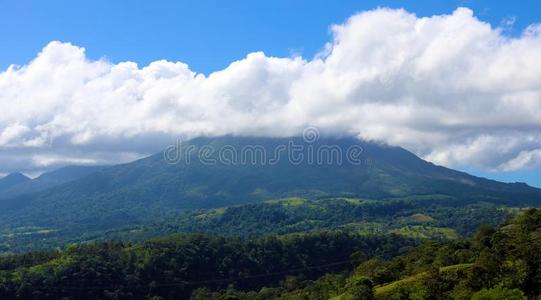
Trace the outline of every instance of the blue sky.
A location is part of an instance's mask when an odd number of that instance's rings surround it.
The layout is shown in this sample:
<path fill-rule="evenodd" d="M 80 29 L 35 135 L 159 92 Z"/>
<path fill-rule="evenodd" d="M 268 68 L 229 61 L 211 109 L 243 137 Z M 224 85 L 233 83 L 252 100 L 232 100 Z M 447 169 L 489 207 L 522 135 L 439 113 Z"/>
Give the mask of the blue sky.
<path fill-rule="evenodd" d="M 0 70 L 5 70 L 10 64 L 25 65 L 51 41 L 57 40 L 85 47 L 87 58 L 96 59 L 104 57 L 113 63 L 132 61 L 144 66 L 155 60 L 181 61 L 188 64 L 192 71 L 206 74 L 226 68 L 231 62 L 244 58 L 249 52 L 262 51 L 268 56 L 287 57 L 298 55 L 310 59 L 331 40 L 330 25 L 342 23 L 354 13 L 381 7 L 404 8 L 420 17 L 452 13 L 459 5 L 471 8 L 479 19 L 504 28 L 506 35 L 518 36 L 528 24 L 540 22 L 541 1 L 339 1 L 333 2 L 323 1 L 239 1 L 76 1 L 0 1 Z M 471 167 L 462 168 L 475 174 L 506 181 L 523 181 L 541 187 L 541 169 L 507 172 L 483 172 Z"/>
<path fill-rule="evenodd" d="M 207 73 L 222 69 L 232 62 L 254 51 L 264 51 L 267 55 L 282 57 L 297 53 L 309 58 L 320 50 L 329 39 L 329 28 L 331 24 L 341 23 L 354 13 L 379 7 L 404 8 L 421 16 L 449 13 L 459 6 L 465 6 L 473 9 L 479 18 L 496 26 L 510 18 L 515 18 L 515 23 L 509 34 L 520 32 L 526 25 L 540 21 L 541 2 L 533 0 L 517 1 L 425 1 L 355 1 L 345 0 L 333 2 L 325 1 L 290 1 L 286 0 L 272 1 L 113 1 L 103 0 L 85 1 L 30 1 L 26 0 L 0 2 L 0 67 L 4 69 L 11 64 L 25 64 L 51 40 L 60 40 L 83 46 L 91 58 L 106 57 L 115 62 L 130 60 L 145 65 L 152 61 L 162 59 L 186 62 L 193 71 Z"/>

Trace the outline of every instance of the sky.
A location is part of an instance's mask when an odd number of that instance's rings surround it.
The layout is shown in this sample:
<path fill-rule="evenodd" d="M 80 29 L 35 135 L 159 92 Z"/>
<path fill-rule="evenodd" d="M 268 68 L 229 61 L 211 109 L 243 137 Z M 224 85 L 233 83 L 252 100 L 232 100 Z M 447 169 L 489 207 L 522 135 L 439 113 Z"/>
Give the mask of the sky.
<path fill-rule="evenodd" d="M 233 134 L 278 135 L 299 133 L 307 126 L 314 125 L 330 133 L 347 133 L 402 146 L 433 162 L 491 178 L 507 181 L 522 181 L 541 187 L 541 28 L 534 25 L 541 22 L 539 1 L 338 1 L 195 1 L 0 1 L 0 105 L 5 108 L 0 118 L 0 173 L 19 171 L 36 173 L 68 164 L 100 164 L 131 160 L 155 152 L 178 136 Z"/>
<path fill-rule="evenodd" d="M 95 59 L 105 57 L 114 62 L 133 61 L 143 65 L 162 59 L 187 63 L 193 71 L 206 74 L 226 68 L 231 62 L 245 57 L 248 52 L 262 51 L 271 56 L 283 57 L 298 53 L 308 58 L 318 53 L 330 38 L 329 26 L 343 22 L 354 13 L 379 7 L 403 8 L 420 16 L 427 16 L 450 13 L 460 6 L 470 7 L 480 19 L 496 26 L 514 19 L 514 25 L 509 28 L 509 33 L 516 34 L 530 24 L 540 22 L 539 14 L 541 3 L 535 0 L 513 1 L 450 1 L 446 0 L 386 1 L 359 1 L 341 0 L 331 4 L 327 1 L 291 1 L 285 0 L 271 1 L 214 1 L 109 1 L 105 0 L 83 1 L 30 1 L 26 0 L 10 1 L 0 0 L 0 68 L 4 69 L 11 64 L 25 65 L 48 43 L 53 40 L 65 41 L 86 48 L 88 57 Z"/>

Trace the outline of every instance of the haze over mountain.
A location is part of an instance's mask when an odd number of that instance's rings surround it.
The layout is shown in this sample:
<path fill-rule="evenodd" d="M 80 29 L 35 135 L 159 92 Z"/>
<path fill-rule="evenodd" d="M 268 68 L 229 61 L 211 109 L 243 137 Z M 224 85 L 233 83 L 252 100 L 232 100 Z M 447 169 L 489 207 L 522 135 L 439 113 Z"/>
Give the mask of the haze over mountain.
<path fill-rule="evenodd" d="M 0 192 L 4 192 L 3 191 L 12 187 L 28 181 L 31 179 L 20 173 L 12 173 L 2 178 L 0 178 Z"/>
<path fill-rule="evenodd" d="M 0 199 L 4 199 L 21 195 L 33 193 L 48 189 L 58 185 L 73 181 L 92 173 L 103 169 L 103 166 L 68 166 L 49 172 L 44 173 L 37 177 L 38 178 L 31 179 L 19 173 L 9 175 L 6 179 L 13 183 L 11 184 L 5 184 L 4 188 L 0 187 Z"/>
<path fill-rule="evenodd" d="M 476 177 L 429 163 L 401 148 L 366 142 L 353 138 L 323 138 L 316 141 L 308 141 L 304 138 L 219 137 L 215 138 L 199 138 L 183 144 L 178 149 L 172 149 L 131 163 L 103 168 L 80 178 L 39 192 L 2 200 L 1 228 L 11 228 L 23 226 L 35 226 L 57 230 L 97 230 L 117 228 L 121 226 L 144 223 L 155 217 L 190 209 L 221 207 L 284 197 L 299 196 L 311 199 L 333 196 L 363 197 L 375 199 L 387 199 L 412 196 L 444 195 L 463 201 L 481 201 L 517 205 L 539 204 L 541 200 L 541 190 L 520 183 L 508 184 Z M 297 154 L 303 153 L 300 159 L 287 150 L 276 156 L 277 150 L 288 147 L 300 149 Z M 329 154 L 334 155 L 334 160 L 328 162 Z M 310 150 L 314 154 L 312 162 L 309 157 Z"/>

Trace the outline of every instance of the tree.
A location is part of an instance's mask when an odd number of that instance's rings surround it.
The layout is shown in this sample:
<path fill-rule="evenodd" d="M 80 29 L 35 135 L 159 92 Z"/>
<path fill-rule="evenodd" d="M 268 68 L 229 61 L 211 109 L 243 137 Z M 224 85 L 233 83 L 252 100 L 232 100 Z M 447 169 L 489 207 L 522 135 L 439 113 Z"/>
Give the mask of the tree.
<path fill-rule="evenodd" d="M 355 300 L 370 300 L 374 299 L 373 284 L 371 280 L 367 277 L 361 276 L 363 277 L 357 277 L 353 279 L 348 283 L 347 288 L 349 292 Z"/>
<path fill-rule="evenodd" d="M 480 291 L 473 294 L 471 299 L 474 300 L 525 300 L 527 299 L 524 295 L 522 291 L 518 289 L 508 289 L 500 287 L 490 289 L 483 289 Z"/>

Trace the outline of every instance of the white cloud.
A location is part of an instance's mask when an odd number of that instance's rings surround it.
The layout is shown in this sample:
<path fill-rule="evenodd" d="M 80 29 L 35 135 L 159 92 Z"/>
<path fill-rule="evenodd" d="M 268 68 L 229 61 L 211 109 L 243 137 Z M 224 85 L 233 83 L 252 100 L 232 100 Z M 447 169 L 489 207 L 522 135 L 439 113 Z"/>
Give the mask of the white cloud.
<path fill-rule="evenodd" d="M 450 166 L 466 165 L 487 169 L 513 170 L 541 165 L 541 24 L 533 24 L 519 37 L 507 37 L 501 28 L 495 28 L 475 18 L 471 9 L 460 8 L 451 14 L 420 18 L 403 10 L 379 9 L 354 15 L 343 24 L 332 26 L 333 37 L 323 52 L 312 59 L 269 57 L 260 52 L 250 54 L 225 69 L 206 76 L 194 73 L 187 65 L 179 62 L 157 61 L 142 68 L 131 62 L 113 63 L 104 60 L 92 61 L 86 58 L 84 49 L 67 43 L 50 42 L 34 60 L 22 67 L 13 66 L 0 73 L 0 150 L 3 161 L 11 158 L 10 167 L 30 170 L 50 164 L 60 164 L 62 155 L 69 153 L 64 162 L 118 162 L 119 157 L 129 158 L 156 151 L 177 136 L 190 137 L 199 135 L 252 134 L 272 136 L 299 134 L 305 126 L 312 125 L 329 132 L 357 134 L 361 137 L 401 145 L 434 162 Z"/>
<path fill-rule="evenodd" d="M 516 157 L 505 163 L 500 166 L 500 169 L 504 171 L 509 171 L 527 168 L 530 166 L 537 166 L 541 165 L 541 149 L 536 149 L 529 151 L 521 151 Z"/>

